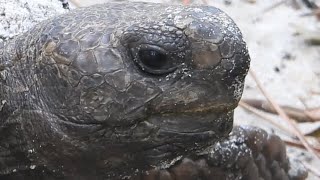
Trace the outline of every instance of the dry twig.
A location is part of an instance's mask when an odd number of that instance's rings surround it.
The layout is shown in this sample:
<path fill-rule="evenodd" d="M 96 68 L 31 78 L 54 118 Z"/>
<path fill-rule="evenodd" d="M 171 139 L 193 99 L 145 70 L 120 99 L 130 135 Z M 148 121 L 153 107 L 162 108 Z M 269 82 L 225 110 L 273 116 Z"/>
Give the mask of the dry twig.
<path fill-rule="evenodd" d="M 247 0 L 247 2 L 252 3 L 252 4 L 256 3 L 256 0 Z"/>
<path fill-rule="evenodd" d="M 280 6 L 281 5 L 286 3 L 287 1 L 288 0 L 284 0 L 277 2 L 268 7 L 263 10 L 261 14 L 267 13 L 268 12 Z"/>
<path fill-rule="evenodd" d="M 304 136 L 300 131 L 297 126 L 295 121 L 290 120 L 290 119 L 287 115 L 271 96 L 267 92 L 258 79 L 254 71 L 251 69 L 249 72 L 252 77 L 256 83 L 258 87 L 263 94 L 267 99 L 269 103 L 270 103 L 280 116 L 282 118 L 289 124 L 294 131 L 295 134 L 306 148 L 310 153 L 314 155 L 317 160 L 320 160 L 320 156 L 310 145 Z"/>
<path fill-rule="evenodd" d="M 286 113 L 289 117 L 294 119 L 298 121 L 299 122 L 307 122 L 320 120 L 320 115 L 318 120 L 316 117 L 310 118 L 310 115 L 308 110 L 304 110 L 288 106 L 281 106 L 281 107 Z M 276 110 L 267 102 L 262 100 L 252 99 L 244 99 L 242 101 L 256 108 L 270 113 L 277 114 Z"/>
<path fill-rule="evenodd" d="M 320 92 L 312 90 L 310 91 L 311 95 L 320 95 Z"/>
<path fill-rule="evenodd" d="M 303 144 L 300 143 L 300 142 L 284 139 L 282 139 L 287 145 L 299 148 L 306 149 Z M 316 146 L 312 146 L 312 148 L 316 151 L 320 153 L 320 147 Z"/>
<path fill-rule="evenodd" d="M 69 0 L 69 2 L 75 6 L 77 8 L 81 7 L 80 3 L 81 4 L 78 0 Z"/>
<path fill-rule="evenodd" d="M 297 1 L 298 0 L 291 0 L 291 6 L 292 4 L 293 8 L 298 9 L 302 8 L 301 7 Z"/>
<path fill-rule="evenodd" d="M 293 131 L 292 130 L 285 127 L 278 123 L 274 120 L 270 118 L 261 112 L 256 108 L 252 106 L 251 105 L 246 103 L 245 101 L 241 100 L 239 103 L 240 106 L 246 109 L 260 117 L 266 120 L 272 124 L 276 127 L 284 131 L 285 132 L 286 132 L 290 135 L 295 135 Z"/>
<path fill-rule="evenodd" d="M 307 7 L 311 9 L 317 9 L 318 7 L 316 3 L 314 2 L 312 2 L 308 0 L 302 0 L 302 1 L 306 6 Z"/>

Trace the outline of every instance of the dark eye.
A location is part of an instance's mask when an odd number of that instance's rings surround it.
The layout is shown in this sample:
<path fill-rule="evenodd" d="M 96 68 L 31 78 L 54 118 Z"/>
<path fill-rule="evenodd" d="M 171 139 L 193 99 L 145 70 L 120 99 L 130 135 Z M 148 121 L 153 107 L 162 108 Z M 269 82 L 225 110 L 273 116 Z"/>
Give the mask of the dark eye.
<path fill-rule="evenodd" d="M 164 67 L 166 66 L 168 60 L 167 55 L 164 54 L 164 53 L 154 50 L 140 50 L 139 52 L 139 56 L 141 63 L 142 63 L 146 66 L 150 68 L 155 70 L 159 70 Z"/>
<path fill-rule="evenodd" d="M 142 71 L 152 74 L 157 75 L 164 75 L 174 71 L 177 67 L 179 62 L 176 58 L 174 58 L 173 54 L 168 53 L 167 51 L 160 47 L 155 45 L 145 44 L 142 44 L 138 45 L 132 45 L 131 50 L 132 55 L 134 60 Z"/>

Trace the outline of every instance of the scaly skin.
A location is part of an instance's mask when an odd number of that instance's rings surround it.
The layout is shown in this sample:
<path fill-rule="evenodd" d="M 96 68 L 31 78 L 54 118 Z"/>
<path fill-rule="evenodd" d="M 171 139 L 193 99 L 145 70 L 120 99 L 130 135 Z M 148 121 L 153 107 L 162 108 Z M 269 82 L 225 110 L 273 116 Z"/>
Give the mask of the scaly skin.
<path fill-rule="evenodd" d="M 198 155 L 193 157 L 185 158 L 179 162 L 167 169 L 161 169 L 157 168 L 147 173 L 142 173 L 134 177 L 132 180 L 290 180 L 304 180 L 307 176 L 306 171 L 302 168 L 300 169 L 289 163 L 286 153 L 285 143 L 277 136 L 273 134 L 269 134 L 263 130 L 255 127 L 245 126 L 235 126 L 228 138 L 224 139 L 212 146 L 208 148 Z"/>
<path fill-rule="evenodd" d="M 244 79 L 248 69 L 250 60 L 245 43 L 239 30 L 232 20 L 224 13 L 213 7 L 195 6 L 189 7 L 139 3 L 111 3 L 77 10 L 41 23 L 28 32 L 5 44 L 0 51 L 0 165 L 0 177 L 10 179 L 29 178 L 50 179 L 112 179 L 136 174 L 154 167 L 168 168 L 182 157 L 197 154 L 227 135 L 232 130 L 233 112 L 242 94 Z"/>

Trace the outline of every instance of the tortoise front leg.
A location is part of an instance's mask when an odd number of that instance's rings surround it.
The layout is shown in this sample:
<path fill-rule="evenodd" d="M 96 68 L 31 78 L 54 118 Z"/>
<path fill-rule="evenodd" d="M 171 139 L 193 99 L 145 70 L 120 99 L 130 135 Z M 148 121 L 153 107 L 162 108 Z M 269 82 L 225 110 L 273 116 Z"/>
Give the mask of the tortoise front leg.
<path fill-rule="evenodd" d="M 202 154 L 196 157 L 185 158 L 169 169 L 161 170 L 154 170 L 134 178 L 134 180 L 301 180 L 306 179 L 307 173 L 303 168 L 293 173 L 294 165 L 289 163 L 284 142 L 277 136 L 273 134 L 269 134 L 261 129 L 253 127 L 246 127 L 236 126 L 233 130 L 228 138 L 210 147 Z"/>

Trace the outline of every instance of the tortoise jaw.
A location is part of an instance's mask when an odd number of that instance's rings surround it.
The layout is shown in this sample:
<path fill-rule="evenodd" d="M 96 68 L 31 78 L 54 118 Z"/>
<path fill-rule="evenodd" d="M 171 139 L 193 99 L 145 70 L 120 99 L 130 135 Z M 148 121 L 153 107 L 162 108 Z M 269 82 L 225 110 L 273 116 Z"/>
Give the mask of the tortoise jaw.
<path fill-rule="evenodd" d="M 148 122 L 160 128 L 160 131 L 175 134 L 195 134 L 207 132 L 212 132 L 212 134 L 216 134 L 218 136 L 223 136 L 231 131 L 233 123 L 233 110 L 219 113 L 215 112 L 208 112 L 202 113 L 204 112 L 185 113 L 179 114 L 173 113 L 161 114 L 149 117 Z"/>
<path fill-rule="evenodd" d="M 174 159 L 180 156 L 186 156 L 197 153 L 202 150 L 214 144 L 222 138 L 226 137 L 232 129 L 233 121 L 233 110 L 228 112 L 219 114 L 217 113 L 201 114 L 197 113 L 193 114 L 184 114 L 177 116 L 177 114 L 165 114 L 150 117 L 147 122 L 157 129 L 157 132 L 149 142 L 143 142 L 147 144 L 141 153 L 148 165 L 158 166 Z"/>
<path fill-rule="evenodd" d="M 163 139 L 159 141 L 155 141 L 148 145 L 140 151 L 137 151 L 135 155 L 136 159 L 142 159 L 136 162 L 144 162 L 141 164 L 137 163 L 137 167 L 141 167 L 146 166 L 153 167 L 168 168 L 182 157 L 196 154 L 200 152 L 204 149 L 214 144 L 217 140 L 222 137 L 212 131 L 208 131 L 196 133 L 193 132 L 189 133 L 162 131 L 160 130 L 158 133 L 158 137 Z"/>

